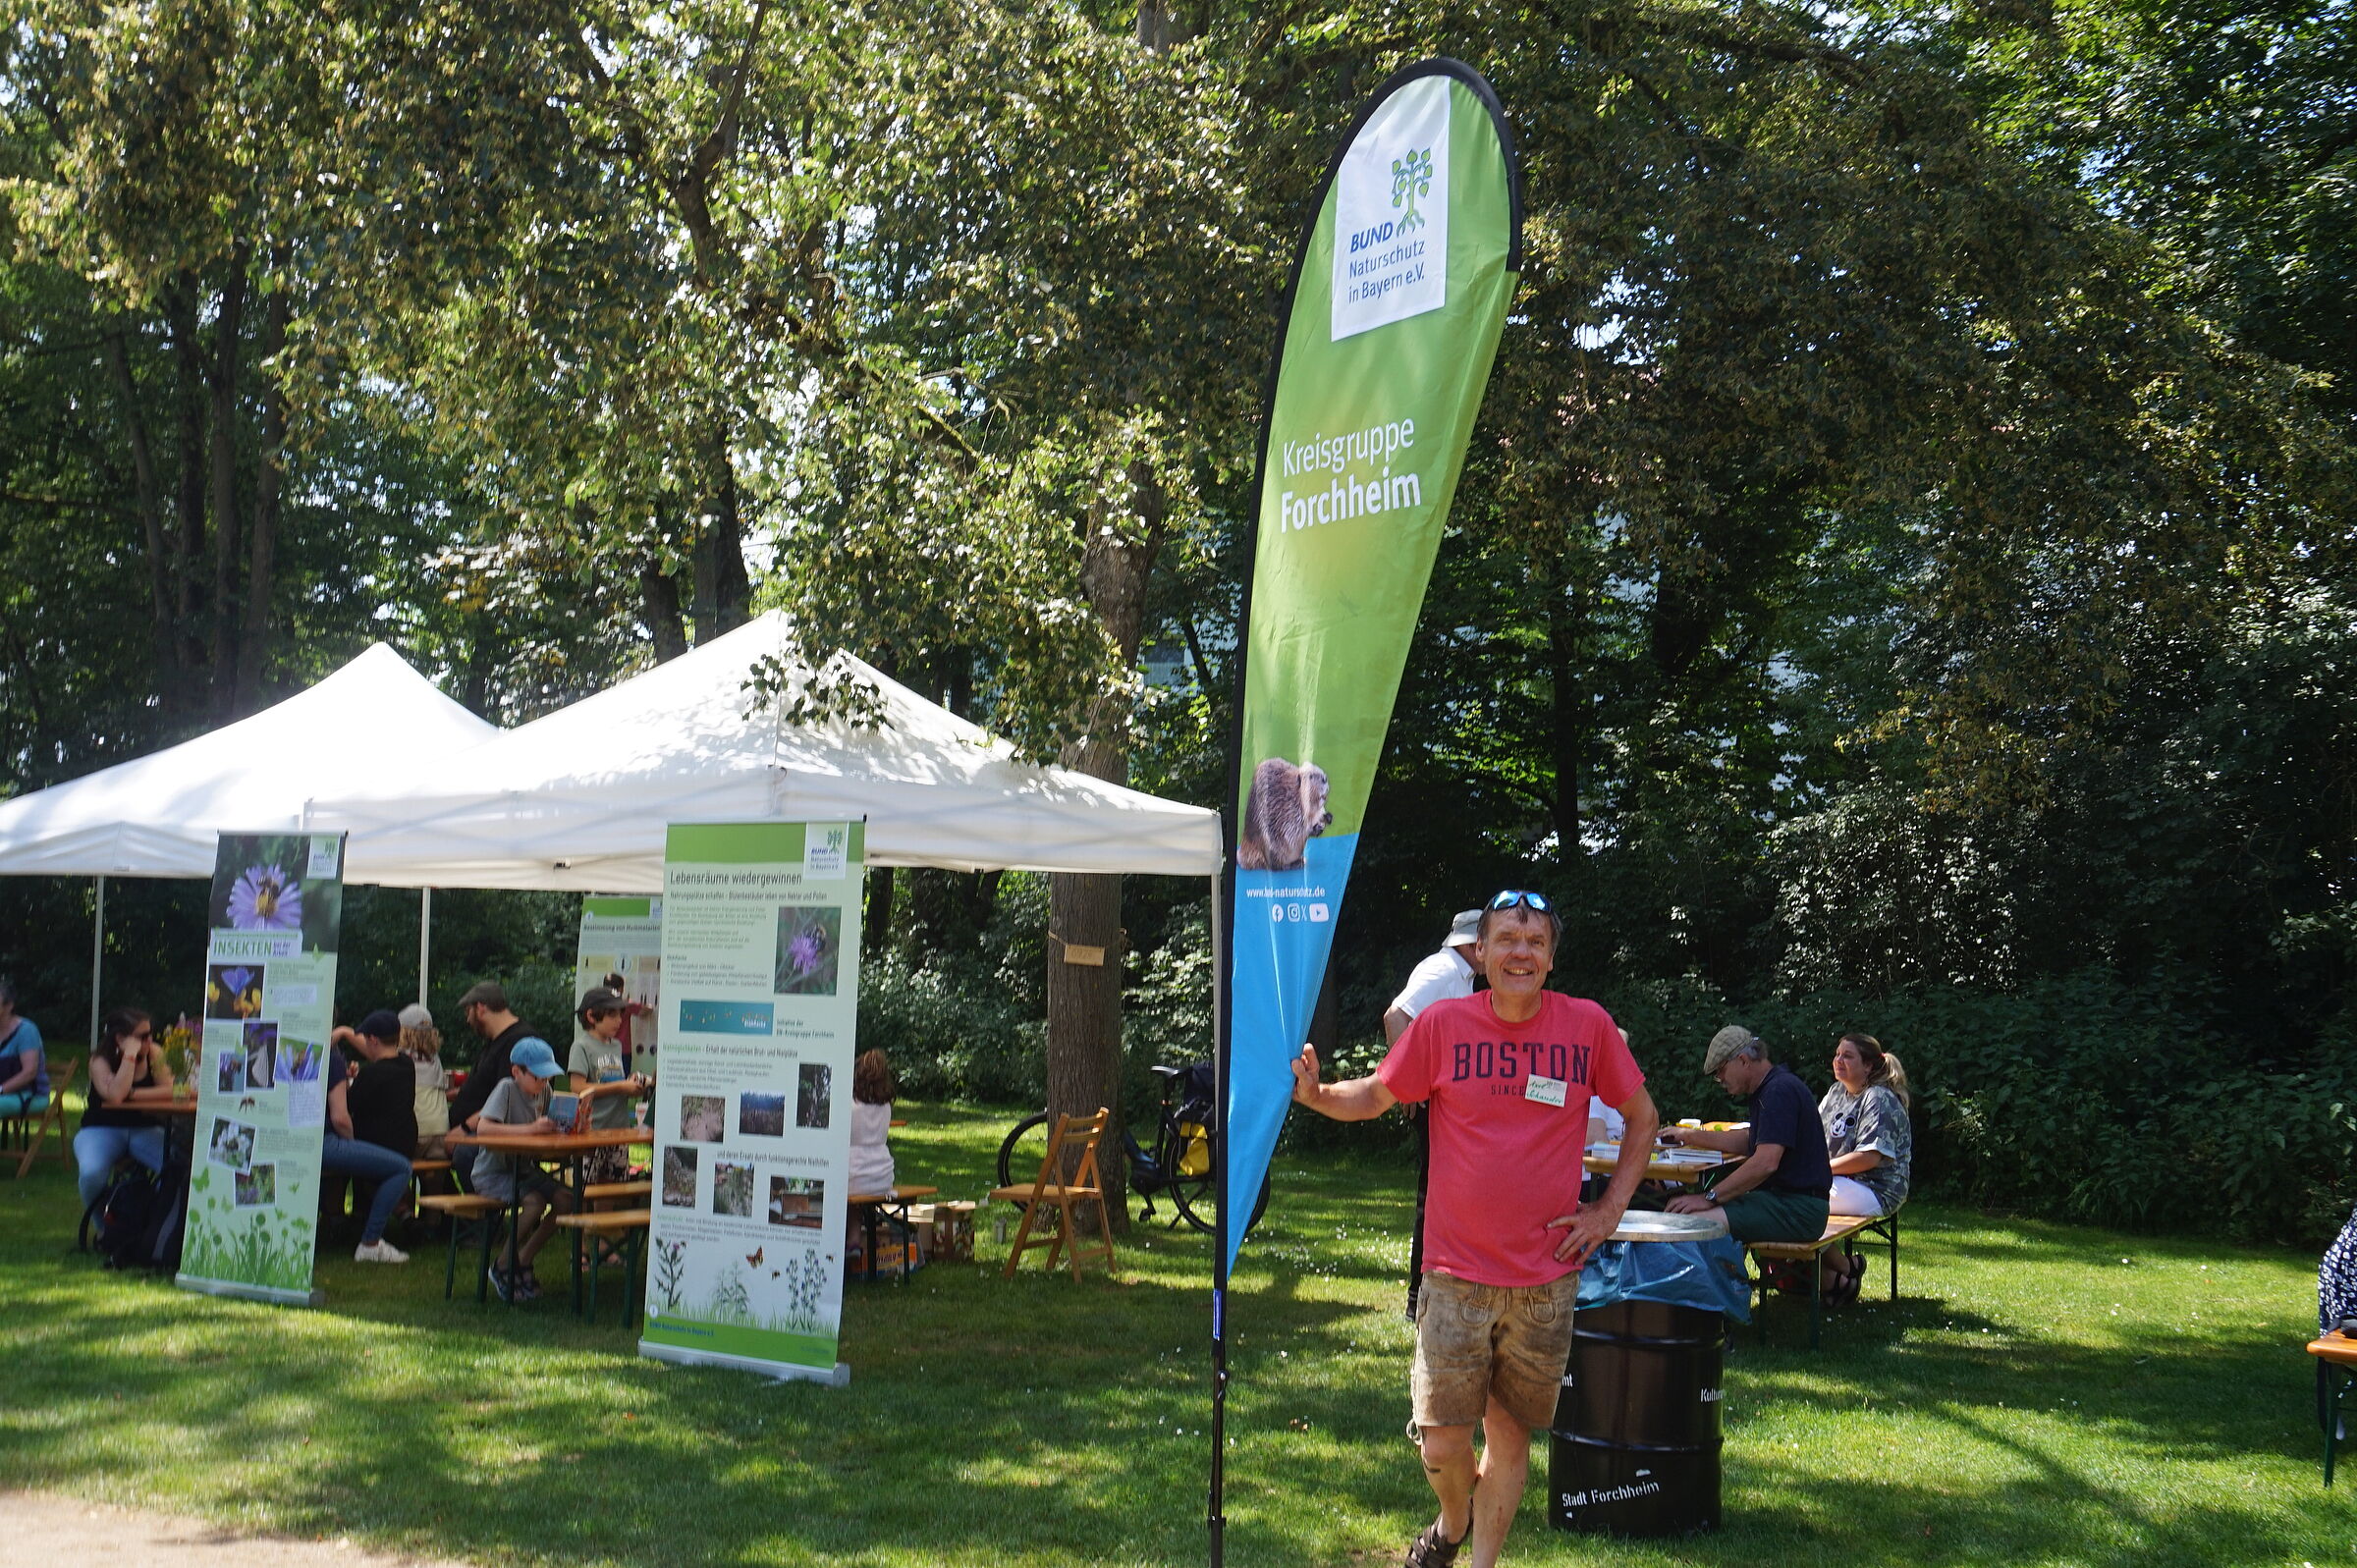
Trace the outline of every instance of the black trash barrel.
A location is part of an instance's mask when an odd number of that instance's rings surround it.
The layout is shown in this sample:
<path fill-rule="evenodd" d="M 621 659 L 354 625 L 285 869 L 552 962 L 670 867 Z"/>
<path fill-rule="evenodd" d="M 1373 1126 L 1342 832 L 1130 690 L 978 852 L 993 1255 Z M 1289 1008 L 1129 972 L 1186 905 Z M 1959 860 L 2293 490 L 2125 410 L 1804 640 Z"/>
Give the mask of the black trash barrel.
<path fill-rule="evenodd" d="M 1579 1311 L 1572 1353 L 1552 1434 L 1548 1509 L 1550 1523 L 1560 1529 L 1643 1537 L 1679 1535 L 1717 1529 L 1721 1518 L 1722 1379 L 1726 1338 L 1725 1318 L 1717 1312 L 1657 1303 L 1625 1301 Z"/>

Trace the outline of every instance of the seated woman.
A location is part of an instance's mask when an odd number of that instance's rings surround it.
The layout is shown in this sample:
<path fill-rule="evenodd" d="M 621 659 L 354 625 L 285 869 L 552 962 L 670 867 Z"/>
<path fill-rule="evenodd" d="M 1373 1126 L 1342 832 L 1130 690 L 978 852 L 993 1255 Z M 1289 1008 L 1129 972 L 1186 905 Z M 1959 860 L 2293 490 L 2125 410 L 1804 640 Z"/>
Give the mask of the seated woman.
<path fill-rule="evenodd" d="M 888 1194 L 897 1182 L 896 1164 L 888 1141 L 896 1085 L 885 1051 L 874 1048 L 858 1056 L 853 1064 L 849 1191 L 852 1195 Z M 866 1242 L 864 1217 L 856 1211 L 848 1211 L 847 1255 L 864 1257 Z"/>
<path fill-rule="evenodd" d="M 80 1195 L 85 1212 L 97 1201 L 116 1165 L 128 1155 L 154 1173 L 162 1171 L 166 1146 L 164 1127 L 151 1113 L 128 1108 L 126 1102 L 134 1089 L 173 1087 L 173 1073 L 155 1044 L 149 1014 L 135 1008 L 119 1008 L 104 1017 L 90 1058 L 91 1089 L 82 1125 L 74 1140 Z"/>
<path fill-rule="evenodd" d="M 411 1002 L 399 1010 L 400 1048 L 411 1063 L 413 1075 L 412 1113 L 416 1129 L 415 1159 L 445 1159 L 445 1137 L 449 1129 L 450 1077 L 440 1058 L 442 1039 L 429 1010 L 421 1003 Z"/>
<path fill-rule="evenodd" d="M 2357 1211 L 2353 1213 L 2320 1263 L 2319 1283 L 2319 1336 L 2338 1331 L 2357 1336 Z"/>
<path fill-rule="evenodd" d="M 48 1108 L 50 1092 L 42 1035 L 32 1021 L 18 1014 L 19 996 L 13 978 L 0 974 L 0 1118 L 34 1115 Z"/>
<path fill-rule="evenodd" d="M 896 1181 L 895 1162 L 888 1143 L 896 1085 L 885 1051 L 873 1049 L 857 1057 L 853 1066 L 850 1152 L 848 1177 L 851 1194 L 889 1193 Z"/>
<path fill-rule="evenodd" d="M 1836 1081 L 1818 1105 L 1834 1175 L 1829 1208 L 1834 1216 L 1880 1217 L 1894 1213 L 1907 1196 L 1911 1169 L 1911 1128 L 1907 1083 L 1900 1060 L 1870 1035 L 1849 1032 L 1838 1040 L 1832 1064 Z M 1824 1284 L 1829 1300 L 1854 1300 L 1862 1271 L 1839 1251 L 1829 1248 L 1824 1255 Z"/>

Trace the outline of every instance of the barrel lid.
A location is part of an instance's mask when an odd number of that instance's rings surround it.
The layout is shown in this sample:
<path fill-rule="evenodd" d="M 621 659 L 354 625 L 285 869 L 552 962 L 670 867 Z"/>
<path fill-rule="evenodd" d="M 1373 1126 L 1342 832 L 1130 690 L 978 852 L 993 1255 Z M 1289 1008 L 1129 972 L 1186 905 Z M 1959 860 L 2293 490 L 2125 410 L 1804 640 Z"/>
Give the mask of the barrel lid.
<path fill-rule="evenodd" d="M 1724 1217 L 1649 1211 L 1630 1211 L 1625 1213 L 1612 1239 L 1619 1241 L 1699 1241 L 1724 1237 L 1729 1234 Z"/>

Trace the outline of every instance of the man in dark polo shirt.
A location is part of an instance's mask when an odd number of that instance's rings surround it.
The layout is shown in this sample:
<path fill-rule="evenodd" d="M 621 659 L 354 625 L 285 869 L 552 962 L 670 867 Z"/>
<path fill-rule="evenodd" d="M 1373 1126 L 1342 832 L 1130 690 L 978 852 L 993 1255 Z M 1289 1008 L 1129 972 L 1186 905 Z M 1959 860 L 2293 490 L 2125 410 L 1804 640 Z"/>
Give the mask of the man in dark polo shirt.
<path fill-rule="evenodd" d="M 473 1120 L 494 1089 L 508 1080 L 513 1046 L 536 1033 L 511 1009 L 503 988 L 496 982 L 484 980 L 468 988 L 458 1000 L 467 1026 L 485 1042 L 450 1110 L 451 1128 L 473 1131 Z"/>
<path fill-rule="evenodd" d="M 1731 1095 L 1748 1101 L 1750 1126 L 1744 1131 L 1717 1132 L 1683 1127 L 1662 1129 L 1663 1141 L 1747 1157 L 1707 1195 L 1682 1196 L 1666 1205 L 1673 1213 L 1709 1215 L 1722 1210 L 1730 1234 L 1738 1241 L 1817 1241 L 1828 1219 L 1832 1173 L 1815 1097 L 1793 1072 L 1767 1059 L 1764 1042 L 1745 1028 L 1731 1024 L 1717 1033 L 1706 1050 L 1704 1070 Z"/>

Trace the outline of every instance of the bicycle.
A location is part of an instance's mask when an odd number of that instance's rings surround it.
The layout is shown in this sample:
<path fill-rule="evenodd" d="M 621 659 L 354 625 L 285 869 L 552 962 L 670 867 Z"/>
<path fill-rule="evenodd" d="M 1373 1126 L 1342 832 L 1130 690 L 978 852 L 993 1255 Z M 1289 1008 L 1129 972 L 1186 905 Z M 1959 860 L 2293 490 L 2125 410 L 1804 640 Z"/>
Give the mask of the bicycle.
<path fill-rule="evenodd" d="M 1167 1196 L 1176 1213 L 1168 1223 L 1174 1230 L 1182 1222 L 1205 1234 L 1216 1233 L 1216 1151 L 1214 1071 L 1210 1062 L 1199 1062 L 1183 1068 L 1158 1064 L 1151 1069 L 1161 1081 L 1161 1106 L 1150 1153 L 1126 1126 L 1121 1129 L 1130 1191 L 1144 1201 L 1137 1217 L 1142 1221 L 1156 1217 L 1155 1197 Z M 1047 1152 L 1049 1115 L 1044 1109 L 1020 1119 L 1001 1143 L 997 1162 L 998 1185 L 1009 1186 L 1027 1181 L 1036 1173 Z M 1261 1219 L 1268 1202 L 1269 1184 L 1265 1175 L 1246 1230 Z"/>

